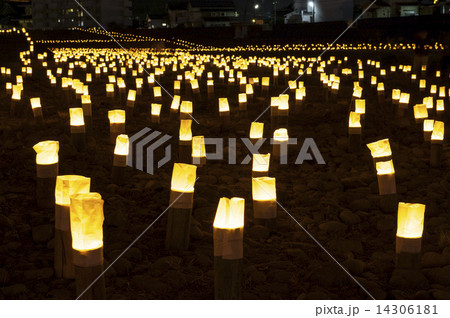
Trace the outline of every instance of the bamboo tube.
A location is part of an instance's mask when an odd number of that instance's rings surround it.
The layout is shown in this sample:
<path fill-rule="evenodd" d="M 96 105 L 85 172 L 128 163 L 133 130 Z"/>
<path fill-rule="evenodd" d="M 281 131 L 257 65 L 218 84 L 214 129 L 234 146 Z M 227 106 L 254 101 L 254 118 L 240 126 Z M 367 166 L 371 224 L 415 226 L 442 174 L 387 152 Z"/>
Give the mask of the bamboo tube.
<path fill-rule="evenodd" d="M 243 238 L 244 220 L 245 200 L 242 198 L 221 198 L 219 202 L 214 222 L 213 238 L 214 242 L 214 278 L 215 300 L 237 300 L 242 298 L 242 271 L 243 249 Z"/>
<path fill-rule="evenodd" d="M 56 180 L 59 170 L 58 161 L 59 141 L 44 141 L 36 144 L 33 148 L 37 152 L 36 159 L 37 183 L 36 194 L 37 204 L 39 208 L 48 209 L 54 208 L 55 201 L 54 198 L 54 191 L 56 184 Z"/>
<path fill-rule="evenodd" d="M 196 165 L 198 167 L 203 167 L 206 163 L 206 151 L 204 139 L 204 136 L 194 136 L 192 140 L 192 164 Z"/>
<path fill-rule="evenodd" d="M 401 269 L 418 270 L 420 267 L 421 239 L 422 239 L 424 215 L 425 211 L 425 205 L 421 204 L 413 204 L 400 202 L 398 205 L 398 220 L 396 240 L 396 257 L 395 262 L 397 268 Z"/>
<path fill-rule="evenodd" d="M 110 110 L 112 111 L 108 111 L 108 116 L 110 123 L 110 138 L 109 143 L 113 145 L 116 143 L 117 136 L 125 133 L 126 114 L 124 110 Z"/>
<path fill-rule="evenodd" d="M 392 160 L 388 161 L 381 161 L 376 163 L 377 176 L 380 198 L 380 205 L 382 210 L 386 212 L 394 212 L 398 202 L 396 189 L 395 172 Z"/>
<path fill-rule="evenodd" d="M 129 153 L 129 140 L 127 135 L 123 134 L 117 136 L 115 149 L 114 151 L 114 155 L 112 173 L 112 177 L 113 183 L 119 185 L 123 185 L 125 181 L 125 170 L 127 163 L 127 157 Z"/>
<path fill-rule="evenodd" d="M 273 149 L 272 153 L 276 164 L 287 164 L 288 162 L 288 152 L 289 138 L 287 129 L 283 128 L 282 128 L 275 130 L 272 140 Z"/>
<path fill-rule="evenodd" d="M 79 299 L 90 300 L 102 300 L 106 299 L 105 290 L 105 283 L 103 274 L 103 232 L 102 228 L 104 219 L 103 212 L 103 206 L 104 202 L 99 193 L 86 193 L 84 194 L 76 194 L 71 196 L 70 211 L 71 234 L 72 234 L 73 261 L 76 285 L 76 291 Z"/>
<path fill-rule="evenodd" d="M 74 278 L 74 270 L 72 256 L 72 241 L 70 221 L 70 196 L 77 193 L 88 193 L 90 188 L 90 178 L 73 175 L 66 175 L 62 176 L 57 176 L 55 191 L 55 232 L 54 263 L 55 275 L 59 278 Z"/>
<path fill-rule="evenodd" d="M 171 184 L 170 205 L 168 213 L 168 217 L 166 237 L 166 248 L 170 250 L 185 250 L 189 248 L 190 229 L 193 201 L 194 187 L 196 176 L 196 171 L 197 167 L 193 165 L 176 163 L 174 165 Z"/>
<path fill-rule="evenodd" d="M 84 121 L 83 110 L 82 108 L 70 108 L 70 125 L 72 142 L 77 150 L 80 152 L 84 152 L 86 148 L 85 127 Z"/>
<path fill-rule="evenodd" d="M 228 129 L 230 125 L 230 110 L 227 98 L 219 98 L 219 113 L 221 125 L 221 129 L 224 130 Z"/>
<path fill-rule="evenodd" d="M 350 112 L 349 121 L 348 133 L 349 135 L 349 144 L 348 148 L 349 152 L 353 153 L 357 153 L 360 152 L 361 148 L 361 135 L 362 127 L 360 121 L 360 114 L 359 114 L 355 112 Z"/>
<path fill-rule="evenodd" d="M 35 120 L 38 125 L 42 125 L 44 122 L 43 117 L 41 104 L 40 102 L 40 98 L 31 98 L 30 101 L 31 107 L 33 112 L 33 116 Z"/>
<path fill-rule="evenodd" d="M 179 161 L 183 163 L 189 163 L 191 162 L 192 144 L 192 133 L 191 129 L 192 121 L 193 120 L 184 119 L 180 120 L 179 141 Z"/>
<path fill-rule="evenodd" d="M 91 135 L 93 130 L 92 113 L 92 107 L 90 95 L 82 95 L 81 98 L 83 112 L 85 123 L 86 128 L 86 132 L 90 135 Z"/>
<path fill-rule="evenodd" d="M 275 178 L 265 177 L 261 177 L 259 178 L 252 178 L 253 213 L 254 223 L 256 224 L 263 225 L 272 230 L 275 228 L 277 214 L 276 191 L 276 182 Z"/>
<path fill-rule="evenodd" d="M 431 141 L 430 162 L 430 166 L 434 168 L 438 168 L 441 167 L 442 153 L 444 137 L 444 122 L 440 121 L 434 121 L 433 130 L 431 136 Z"/>

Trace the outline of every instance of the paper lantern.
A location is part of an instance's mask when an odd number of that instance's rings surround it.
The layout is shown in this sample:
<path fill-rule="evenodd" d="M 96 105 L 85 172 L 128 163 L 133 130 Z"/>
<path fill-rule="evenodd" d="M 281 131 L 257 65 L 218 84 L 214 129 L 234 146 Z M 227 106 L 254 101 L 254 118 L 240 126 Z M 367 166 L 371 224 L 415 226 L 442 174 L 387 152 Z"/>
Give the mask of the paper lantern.
<path fill-rule="evenodd" d="M 431 138 L 432 141 L 443 141 L 444 139 L 444 122 L 440 121 L 434 121 L 434 123 Z"/>
<path fill-rule="evenodd" d="M 136 98 L 136 92 L 135 90 L 131 90 L 131 88 L 128 92 L 127 101 L 134 102 L 135 102 Z"/>
<path fill-rule="evenodd" d="M 431 136 L 434 126 L 434 120 L 430 119 L 425 119 L 423 123 L 424 139 L 425 141 L 429 141 L 431 140 Z"/>
<path fill-rule="evenodd" d="M 245 201 L 243 198 L 239 198 L 235 197 L 231 199 L 225 198 L 220 198 L 213 225 L 214 228 L 223 229 L 227 229 L 229 230 L 243 228 L 244 224 Z"/>
<path fill-rule="evenodd" d="M 85 177 L 76 175 L 63 175 L 57 177 L 56 185 L 55 190 L 55 201 L 57 205 L 66 206 L 70 206 L 70 198 L 73 194 L 84 193 L 88 193 L 90 190 L 90 178 Z"/>
<path fill-rule="evenodd" d="M 427 109 L 433 109 L 434 107 L 434 101 L 433 97 L 429 96 L 430 97 L 424 97 L 423 100 L 423 104 L 425 104 Z"/>
<path fill-rule="evenodd" d="M 179 140 L 182 141 L 191 141 L 192 139 L 192 134 L 191 130 L 192 120 L 185 119 L 187 120 L 180 120 L 180 121 Z"/>
<path fill-rule="evenodd" d="M 356 99 L 355 102 L 355 113 L 360 114 L 360 115 L 362 118 L 365 113 L 366 107 L 365 99 Z"/>
<path fill-rule="evenodd" d="M 392 153 L 390 146 L 389 139 L 384 139 L 371 143 L 367 144 L 367 146 L 371 152 L 371 154 L 374 159 L 379 158 L 391 157 Z"/>
<path fill-rule="evenodd" d="M 254 178 L 259 177 L 268 176 L 268 174 L 270 163 L 270 153 L 268 154 L 259 154 L 255 153 L 254 155 L 253 153 L 252 172 L 252 177 Z"/>
<path fill-rule="evenodd" d="M 108 117 L 111 124 L 115 123 L 117 124 L 121 123 L 125 123 L 126 119 L 126 115 L 124 110 L 110 110 L 112 111 L 108 111 Z"/>
<path fill-rule="evenodd" d="M 425 205 L 421 204 L 416 204 L 406 203 L 400 202 L 398 206 L 397 237 L 408 238 L 412 239 L 417 238 L 421 238 L 423 233 L 423 225 L 424 221 Z"/>
<path fill-rule="evenodd" d="M 273 137 L 274 141 L 279 142 L 286 142 L 289 140 L 288 133 L 287 129 L 283 128 L 282 128 L 275 130 Z"/>
<path fill-rule="evenodd" d="M 103 201 L 100 194 L 90 192 L 92 193 L 85 193 L 72 195 L 70 199 L 70 218 L 72 238 L 72 248 L 80 252 L 93 250 L 101 248 L 103 245 L 103 222 L 104 218 L 103 213 Z"/>
<path fill-rule="evenodd" d="M 353 130 L 357 131 L 356 130 L 360 132 L 361 130 L 360 114 L 355 112 L 350 112 L 349 121 L 349 129 Z"/>
<path fill-rule="evenodd" d="M 416 122 L 417 123 L 421 123 L 424 119 L 428 118 L 428 113 L 427 108 L 425 104 L 418 104 L 414 106 L 414 115 Z"/>
<path fill-rule="evenodd" d="M 439 99 L 437 100 L 436 101 L 436 111 L 437 115 L 442 115 L 445 110 L 445 106 L 444 101 L 445 100 Z"/>
<path fill-rule="evenodd" d="M 193 164 L 197 165 L 202 166 L 206 163 L 206 151 L 204 139 L 204 136 L 194 136 L 192 139 L 192 160 Z"/>
<path fill-rule="evenodd" d="M 106 84 L 106 93 L 107 97 L 114 97 L 114 84 L 108 84 L 110 83 Z"/>
<path fill-rule="evenodd" d="M 426 80 L 424 79 L 420 79 L 419 83 L 419 87 L 421 91 L 424 91 L 426 87 Z"/>
<path fill-rule="evenodd" d="M 196 171 L 197 167 L 194 165 L 178 163 L 175 163 L 173 169 L 172 177 L 171 182 L 171 190 L 173 191 L 185 193 L 194 193 L 194 186 L 196 178 Z"/>
<path fill-rule="evenodd" d="M 257 139 L 261 139 L 263 136 L 264 127 L 264 123 L 254 122 L 251 123 L 250 135 L 250 139 L 256 140 Z"/>
<path fill-rule="evenodd" d="M 129 153 L 129 140 L 128 136 L 124 134 L 121 134 L 117 136 L 116 141 L 114 152 L 115 155 L 127 156 Z"/>
<path fill-rule="evenodd" d="M 160 119 L 160 114 L 162 106 L 161 104 L 152 103 L 151 106 L 151 114 L 152 122 L 155 123 L 159 123 Z"/>
<path fill-rule="evenodd" d="M 229 112 L 230 110 L 228 102 L 228 99 L 226 98 L 219 98 L 219 112 Z"/>
<path fill-rule="evenodd" d="M 70 115 L 70 123 L 71 127 L 79 127 L 84 126 L 85 123 L 84 122 L 83 109 L 81 108 L 71 108 L 69 109 Z"/>
<path fill-rule="evenodd" d="M 254 218 L 257 224 L 258 223 L 264 222 L 268 227 L 273 227 L 275 219 L 277 214 L 276 195 L 276 182 L 275 178 L 265 177 L 260 177 L 258 178 L 252 178 L 252 192 L 253 202 Z M 265 222 L 264 220 L 272 220 L 272 222 L 270 223 Z"/>
<path fill-rule="evenodd" d="M 376 163 L 376 166 L 377 174 L 380 175 L 394 174 L 395 172 L 392 160 L 388 160 L 390 161 L 381 161 Z"/>
<path fill-rule="evenodd" d="M 156 101 L 160 101 L 162 97 L 161 88 L 160 86 L 155 86 L 154 88 L 153 86 L 153 91 L 154 97 Z"/>
<path fill-rule="evenodd" d="M 172 99 L 171 106 L 171 111 L 174 110 L 172 111 L 178 112 L 180 106 L 181 100 L 181 96 L 178 95 L 174 95 L 174 98 Z"/>
<path fill-rule="evenodd" d="M 181 102 L 180 111 L 180 119 L 191 119 L 192 117 L 191 115 L 193 111 L 193 105 L 191 101 L 183 101 Z"/>
<path fill-rule="evenodd" d="M 21 100 L 21 96 L 22 88 L 20 85 L 12 85 L 12 97 L 11 97 L 13 101 L 19 101 Z"/>
<path fill-rule="evenodd" d="M 59 147 L 59 142 L 57 141 L 42 141 L 33 146 L 33 148 L 37 154 L 36 157 L 36 164 L 41 165 L 51 165 L 57 163 L 59 159 L 58 155 Z"/>

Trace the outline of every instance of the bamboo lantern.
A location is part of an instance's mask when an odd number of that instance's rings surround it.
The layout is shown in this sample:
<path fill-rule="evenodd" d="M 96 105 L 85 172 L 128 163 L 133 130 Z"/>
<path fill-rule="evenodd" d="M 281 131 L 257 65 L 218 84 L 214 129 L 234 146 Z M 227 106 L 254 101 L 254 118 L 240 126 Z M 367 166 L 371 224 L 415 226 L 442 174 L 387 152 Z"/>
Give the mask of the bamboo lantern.
<path fill-rule="evenodd" d="M 282 94 L 280 95 L 279 96 L 279 100 L 277 114 L 277 125 L 281 127 L 284 127 L 288 128 L 289 108 L 289 95 L 287 94 Z"/>
<path fill-rule="evenodd" d="M 158 103 L 161 103 L 162 102 L 162 98 L 161 87 L 159 86 L 154 86 L 153 89 L 154 101 Z"/>
<path fill-rule="evenodd" d="M 19 85 L 12 85 L 12 92 L 10 108 L 10 115 L 13 116 L 16 114 L 16 106 L 21 100 L 22 87 Z"/>
<path fill-rule="evenodd" d="M 440 88 L 439 86 L 439 98 L 443 98 L 443 100 L 446 96 L 446 88 L 445 86 L 441 86 Z"/>
<path fill-rule="evenodd" d="M 136 91 L 130 89 L 128 92 L 127 100 L 126 105 L 126 111 L 131 117 L 134 113 L 134 109 L 136 97 Z"/>
<path fill-rule="evenodd" d="M 214 278 L 215 300 L 237 300 L 242 298 L 242 276 L 243 244 L 245 201 L 244 199 L 235 197 L 230 199 L 223 197 L 219 202 L 214 221 L 213 226 L 214 256 Z"/>
<path fill-rule="evenodd" d="M 431 167 L 437 168 L 441 166 L 441 161 L 443 144 L 444 140 L 444 122 L 440 121 L 434 121 L 433 130 L 431 136 L 431 144 L 430 159 L 430 163 Z"/>
<path fill-rule="evenodd" d="M 110 110 L 112 111 L 108 111 L 108 116 L 110 123 L 110 144 L 114 145 L 116 141 L 118 135 L 126 133 L 125 132 L 125 131 L 126 114 L 124 110 Z"/>
<path fill-rule="evenodd" d="M 254 122 L 252 122 L 251 125 L 250 132 L 249 137 L 250 135 L 250 140 L 254 145 L 259 140 L 263 138 L 264 127 L 264 123 Z"/>
<path fill-rule="evenodd" d="M 33 113 L 34 118 L 37 124 L 41 125 L 44 122 L 43 117 L 41 104 L 40 99 L 39 97 L 35 98 L 31 98 L 30 101 L 31 106 Z"/>
<path fill-rule="evenodd" d="M 154 86 L 155 81 L 154 74 L 150 73 L 150 74 L 147 78 L 148 85 L 149 89 L 152 89 Z"/>
<path fill-rule="evenodd" d="M 266 154 L 260 154 L 254 153 L 253 155 L 252 170 L 252 178 L 264 177 L 268 177 L 270 162 L 270 153 Z"/>
<path fill-rule="evenodd" d="M 228 100 L 227 98 L 219 98 L 219 114 L 221 122 L 221 127 L 222 129 L 226 129 L 229 127 L 230 123 L 230 109 L 229 105 Z"/>
<path fill-rule="evenodd" d="M 174 83 L 174 94 L 176 95 L 180 95 L 181 89 L 181 82 L 179 80 L 175 80 Z"/>
<path fill-rule="evenodd" d="M 193 105 L 191 101 L 183 101 L 181 102 L 180 111 L 180 118 L 181 120 L 186 119 L 192 119 L 193 107 Z"/>
<path fill-rule="evenodd" d="M 224 70 L 220 70 L 219 73 L 219 83 L 224 84 L 225 77 Z"/>
<path fill-rule="evenodd" d="M 245 93 L 241 93 L 238 95 L 239 107 L 239 111 L 245 113 L 247 112 L 247 94 Z"/>
<path fill-rule="evenodd" d="M 103 222 L 104 220 L 103 207 L 104 202 L 98 193 L 91 192 L 89 193 L 75 194 L 70 197 L 70 224 L 72 237 L 73 261 L 75 275 L 76 291 L 79 299 L 90 300 L 102 300 L 106 299 L 105 292 L 105 283 L 103 273 Z"/>
<path fill-rule="evenodd" d="M 83 108 L 69 108 L 70 118 L 70 125 L 71 135 L 72 141 L 75 147 L 79 152 L 84 151 L 86 147 L 85 132 L 85 126 L 83 112 Z"/>
<path fill-rule="evenodd" d="M 160 124 L 160 116 L 162 105 L 160 104 L 152 103 L 151 106 L 151 122 L 155 124 Z"/>
<path fill-rule="evenodd" d="M 395 172 L 392 160 L 387 161 L 382 161 L 376 162 L 376 166 L 378 183 L 380 198 L 380 206 L 383 211 L 388 212 L 393 212 L 397 204 L 396 185 L 395 176 Z"/>
<path fill-rule="evenodd" d="M 72 242 L 70 218 L 70 199 L 71 195 L 79 193 L 88 193 L 90 190 L 90 178 L 74 175 L 64 175 L 62 176 L 57 176 L 55 190 L 55 226 L 54 267 L 56 277 L 73 278 L 74 276 L 74 270 L 72 254 Z"/>
<path fill-rule="evenodd" d="M 401 116 L 403 116 L 406 109 L 408 109 L 410 98 L 410 94 L 402 92 L 400 96 L 398 111 L 398 115 Z"/>
<path fill-rule="evenodd" d="M 424 79 L 420 79 L 419 84 L 419 86 L 420 92 L 424 92 L 426 89 L 426 80 Z"/>
<path fill-rule="evenodd" d="M 197 100 L 200 98 L 200 91 L 199 84 L 197 79 L 193 79 L 190 81 L 191 87 L 193 94 Z"/>
<path fill-rule="evenodd" d="M 270 78 L 271 77 L 262 77 L 261 84 L 262 88 L 261 91 L 262 97 L 268 97 L 269 92 Z"/>
<path fill-rule="evenodd" d="M 412 269 L 416 270 L 420 268 L 420 263 L 421 243 L 424 223 L 425 205 L 399 202 L 398 207 L 397 232 L 396 235 L 396 267 L 400 269 Z"/>
<path fill-rule="evenodd" d="M 393 105 L 397 105 L 398 104 L 400 100 L 401 92 L 399 89 L 393 89 L 392 92 L 392 101 Z"/>
<path fill-rule="evenodd" d="M 197 166 L 199 167 L 203 167 L 206 163 L 206 150 L 205 145 L 204 136 L 194 136 L 192 139 L 192 163 Z"/>
<path fill-rule="evenodd" d="M 300 87 L 295 90 L 295 109 L 297 113 L 301 110 L 302 104 L 304 99 L 306 95 L 306 88 L 304 87 Z"/>
<path fill-rule="evenodd" d="M 425 119 L 423 122 L 423 127 L 424 141 L 427 142 L 431 141 L 431 137 L 434 125 L 434 120 L 430 119 Z"/>
<path fill-rule="evenodd" d="M 273 145 L 273 155 L 276 163 L 285 164 L 287 164 L 288 158 L 288 152 L 289 138 L 287 129 L 283 128 L 281 128 L 274 131 L 272 143 Z"/>
<path fill-rule="evenodd" d="M 278 115 L 277 117 L 279 104 L 280 102 L 279 97 L 271 97 L 270 112 L 271 128 L 271 132 L 273 132 L 277 129 L 278 125 Z"/>
<path fill-rule="evenodd" d="M 265 177 L 260 177 L 258 178 L 252 178 L 252 186 L 253 208 L 253 215 L 255 224 L 264 225 L 270 229 L 274 229 L 276 221 L 277 213 L 276 190 L 276 182 L 275 178 Z"/>
<path fill-rule="evenodd" d="M 90 73 L 86 73 L 86 81 L 87 83 L 91 83 L 92 81 L 92 74 Z"/>
<path fill-rule="evenodd" d="M 86 129 L 88 133 L 92 133 L 92 106 L 91 99 L 90 95 L 82 95 L 81 98 L 82 107 L 83 111 L 84 118 L 86 126 Z"/>
<path fill-rule="evenodd" d="M 434 85 L 434 84 L 430 86 L 430 95 L 434 97 L 435 97 L 437 92 L 437 85 Z"/>
<path fill-rule="evenodd" d="M 197 166 L 188 164 L 176 163 L 175 162 L 172 175 L 170 201 L 170 207 L 168 213 L 168 219 L 166 237 L 166 248 L 170 250 L 185 250 L 189 248 L 190 227 L 193 202 L 194 186 L 196 179 L 196 172 Z"/>
<path fill-rule="evenodd" d="M 444 101 L 443 99 L 439 99 L 437 100 L 436 101 L 436 117 L 439 119 L 443 117 L 445 110 L 445 106 Z"/>
<path fill-rule="evenodd" d="M 376 88 L 377 86 L 377 77 L 375 76 L 371 76 L 371 86 L 372 88 Z"/>
<path fill-rule="evenodd" d="M 207 89 L 208 99 L 212 99 L 214 96 L 214 80 L 209 79 L 208 81 L 207 79 Z"/>
<path fill-rule="evenodd" d="M 252 103 L 253 101 L 253 97 L 254 93 L 253 86 L 252 84 L 246 84 L 245 89 L 245 94 L 246 92 L 248 102 Z"/>
<path fill-rule="evenodd" d="M 377 85 L 377 90 L 378 102 L 380 106 L 383 106 L 385 101 L 385 89 L 384 84 L 383 82 L 379 82 Z"/>
<path fill-rule="evenodd" d="M 373 159 L 374 167 L 376 167 L 376 163 L 382 161 L 388 161 L 392 159 L 392 152 L 390 146 L 389 139 L 383 139 L 378 141 L 367 144 L 367 146 L 371 152 L 371 155 Z"/>
<path fill-rule="evenodd" d="M 349 149 L 348 147 L 349 152 L 355 153 L 360 151 L 361 147 L 361 140 L 362 128 L 360 120 L 360 114 L 355 112 L 350 112 L 349 119 L 348 131 L 349 135 Z"/>
<path fill-rule="evenodd" d="M 114 84 L 108 83 L 106 85 L 106 96 L 109 98 L 114 98 Z"/>
<path fill-rule="evenodd" d="M 11 82 L 7 82 L 6 85 L 6 92 L 8 96 L 11 95 L 12 95 L 12 84 Z"/>
<path fill-rule="evenodd" d="M 355 102 L 355 113 L 359 114 L 361 120 L 364 120 L 365 115 L 366 107 L 365 99 L 356 99 Z"/>
<path fill-rule="evenodd" d="M 417 75 L 415 74 L 411 74 L 411 82 L 414 83 L 415 83 L 417 79 Z"/>
<path fill-rule="evenodd" d="M 127 157 L 129 153 L 129 141 L 128 136 L 124 134 L 117 135 L 116 142 L 114 152 L 113 166 L 112 171 L 112 179 L 114 184 L 121 185 L 124 183 L 125 168 L 127 164 Z"/>
<path fill-rule="evenodd" d="M 36 153 L 36 161 L 37 183 L 36 194 L 37 204 L 39 208 L 46 209 L 54 208 L 54 191 L 56 183 L 56 179 L 59 169 L 58 163 L 59 159 L 58 155 L 59 147 L 59 141 L 42 141 L 33 146 Z"/>
<path fill-rule="evenodd" d="M 422 123 L 424 119 L 428 118 L 428 113 L 427 108 L 425 104 L 418 104 L 414 106 L 414 112 L 415 122 L 418 123 Z"/>
<path fill-rule="evenodd" d="M 190 159 L 192 151 L 191 149 L 192 143 L 192 133 L 191 128 L 192 124 L 192 120 L 188 119 L 182 119 L 181 121 L 180 119 L 179 141 L 179 161 L 184 163 L 188 163 L 192 161 Z"/>
<path fill-rule="evenodd" d="M 141 78 L 136 78 L 135 83 L 136 81 L 136 92 L 138 96 L 141 95 L 142 95 L 142 93 L 143 79 Z"/>
<path fill-rule="evenodd" d="M 181 100 L 181 96 L 179 95 L 174 95 L 174 97 L 172 100 L 170 110 L 170 119 L 176 119 L 179 111 Z"/>

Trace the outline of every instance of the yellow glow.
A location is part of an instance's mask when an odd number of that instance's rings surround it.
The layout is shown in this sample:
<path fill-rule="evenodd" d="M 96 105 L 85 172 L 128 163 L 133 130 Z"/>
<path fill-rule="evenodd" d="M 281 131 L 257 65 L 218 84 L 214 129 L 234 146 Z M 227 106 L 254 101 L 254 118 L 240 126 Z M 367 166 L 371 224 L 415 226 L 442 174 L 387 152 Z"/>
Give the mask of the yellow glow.
<path fill-rule="evenodd" d="M 199 87 L 198 80 L 196 79 L 194 79 L 190 81 L 191 86 L 193 90 L 199 89 Z"/>
<path fill-rule="evenodd" d="M 70 206 L 70 196 L 74 194 L 81 193 L 88 193 L 90 190 L 90 178 L 85 177 L 77 175 L 62 175 L 57 177 L 55 189 L 55 200 L 56 204 L 61 205 Z"/>
<path fill-rule="evenodd" d="M 161 109 L 162 105 L 160 104 L 152 103 L 151 106 L 151 115 L 156 116 L 160 116 Z"/>
<path fill-rule="evenodd" d="M 17 85 L 13 85 L 12 88 L 12 100 L 20 100 L 21 98 L 21 90 L 22 92 L 21 86 Z"/>
<path fill-rule="evenodd" d="M 153 86 L 154 97 L 160 97 L 162 96 L 161 91 L 161 87 L 157 86 L 155 86 L 154 88 Z"/>
<path fill-rule="evenodd" d="M 425 79 L 421 79 L 419 83 L 419 88 L 423 89 L 426 88 L 426 81 Z"/>
<path fill-rule="evenodd" d="M 121 134 L 117 136 L 116 141 L 114 152 L 114 154 L 126 156 L 129 154 L 129 139 L 127 135 L 125 134 Z"/>
<path fill-rule="evenodd" d="M 439 97 L 441 98 L 445 98 L 446 96 L 446 88 L 445 86 L 441 86 L 439 89 Z"/>
<path fill-rule="evenodd" d="M 194 136 L 192 139 L 192 157 L 200 158 L 201 157 L 206 157 L 206 150 L 204 140 L 204 136 Z"/>
<path fill-rule="evenodd" d="M 433 130 L 434 124 L 434 120 L 430 119 L 425 119 L 423 123 L 423 131 L 426 132 L 432 132 Z"/>
<path fill-rule="evenodd" d="M 423 104 L 425 104 L 427 109 L 433 109 L 434 101 L 433 97 L 429 96 L 430 97 L 424 97 L 423 100 Z"/>
<path fill-rule="evenodd" d="M 90 104 L 91 102 L 91 100 L 90 95 L 83 95 L 82 94 L 81 99 L 82 104 Z"/>
<path fill-rule="evenodd" d="M 174 90 L 179 90 L 181 89 L 181 85 L 180 81 L 176 80 L 175 82 L 174 80 Z"/>
<path fill-rule="evenodd" d="M 430 93 L 432 94 L 436 94 L 437 90 L 437 86 L 435 85 L 431 85 L 430 89 Z"/>
<path fill-rule="evenodd" d="M 263 77 L 262 80 L 262 86 L 266 86 L 268 87 L 270 83 L 270 78 L 268 77 Z"/>
<path fill-rule="evenodd" d="M 257 153 L 253 154 L 252 171 L 261 172 L 266 172 L 269 170 L 270 160 L 270 153 L 266 154 L 255 154 Z"/>
<path fill-rule="evenodd" d="M 276 130 L 275 129 L 273 137 L 274 141 L 281 142 L 287 142 L 289 138 L 287 129 L 283 128 L 281 128 Z"/>
<path fill-rule="evenodd" d="M 259 139 L 263 137 L 264 125 L 264 123 L 254 122 L 252 122 L 251 125 L 250 134 L 250 138 L 253 139 Z"/>
<path fill-rule="evenodd" d="M 355 102 L 355 112 L 359 114 L 365 114 L 366 105 L 365 100 L 366 99 L 356 99 Z"/>
<path fill-rule="evenodd" d="M 70 125 L 73 126 L 82 126 L 86 123 L 84 123 L 83 109 L 81 108 L 71 108 L 69 109 L 70 117 Z"/>
<path fill-rule="evenodd" d="M 436 109 L 439 113 L 440 112 L 445 110 L 445 107 L 444 100 L 440 99 L 441 100 L 436 100 Z"/>
<path fill-rule="evenodd" d="M 173 191 L 190 193 L 194 192 L 194 186 L 196 178 L 196 171 L 197 167 L 194 165 L 178 163 L 174 163 L 173 172 L 171 182 L 171 190 Z"/>
<path fill-rule="evenodd" d="M 114 91 L 114 84 L 112 84 L 108 83 L 107 85 L 106 83 L 106 92 L 109 93 L 113 93 Z"/>
<path fill-rule="evenodd" d="M 235 197 L 230 199 L 223 197 L 220 198 L 215 217 L 213 224 L 214 228 L 227 229 L 234 229 L 243 228 L 244 224 L 245 201 L 243 198 L 239 198 Z"/>
<path fill-rule="evenodd" d="M 178 110 L 180 106 L 181 99 L 180 95 L 175 95 L 171 103 L 171 109 L 174 110 Z"/>
<path fill-rule="evenodd" d="M 229 112 L 230 110 L 228 100 L 227 98 L 219 98 L 219 112 Z"/>
<path fill-rule="evenodd" d="M 289 108 L 289 95 L 287 94 L 280 94 L 279 97 L 278 109 L 283 110 L 288 110 Z"/>
<path fill-rule="evenodd" d="M 361 98 L 362 94 L 362 90 L 363 90 L 360 86 L 356 86 L 355 88 L 354 86 L 353 97 L 357 98 Z"/>
<path fill-rule="evenodd" d="M 92 193 L 76 194 L 71 196 L 70 209 L 70 218 L 72 238 L 72 248 L 79 251 L 85 251 L 97 249 L 103 246 L 103 222 L 104 218 L 103 211 L 104 200 L 103 202 L 100 193 Z"/>
<path fill-rule="evenodd" d="M 180 108 L 180 112 L 186 114 L 191 114 L 193 110 L 193 105 L 191 101 L 182 101 L 181 104 Z"/>
<path fill-rule="evenodd" d="M 377 174 L 380 175 L 394 174 L 395 172 L 392 159 L 388 161 L 384 161 L 376 162 L 376 166 Z"/>
<path fill-rule="evenodd" d="M 136 92 L 135 90 L 131 90 L 131 88 L 128 92 L 127 100 L 131 101 L 135 101 L 136 97 Z"/>
<path fill-rule="evenodd" d="M 400 103 L 405 104 L 409 104 L 410 96 L 410 94 L 406 93 L 401 93 L 400 99 Z"/>
<path fill-rule="evenodd" d="M 239 103 L 246 103 L 247 101 L 247 94 L 245 93 L 241 93 L 238 95 L 239 101 Z"/>
<path fill-rule="evenodd" d="M 417 119 L 421 119 L 428 118 L 428 113 L 427 108 L 425 104 L 418 104 L 414 106 L 414 117 Z"/>
<path fill-rule="evenodd" d="M 179 140 L 185 141 L 189 141 L 192 140 L 192 132 L 191 130 L 192 120 L 188 119 L 190 120 L 180 120 L 180 121 Z"/>
<path fill-rule="evenodd" d="M 42 141 L 33 146 L 33 148 L 35 151 L 37 155 L 36 156 L 36 164 L 43 165 L 48 165 L 57 163 L 59 159 L 58 156 L 59 146 L 59 142 L 57 141 Z"/>
<path fill-rule="evenodd" d="M 126 112 L 123 110 L 111 110 L 109 111 L 108 112 L 108 117 L 111 124 L 114 123 L 125 123 L 126 119 Z"/>
<path fill-rule="evenodd" d="M 379 91 L 383 91 L 385 90 L 384 87 L 384 83 L 381 82 L 377 84 L 377 91 L 381 92 Z"/>
<path fill-rule="evenodd" d="M 426 206 L 422 204 L 416 204 L 406 203 L 400 202 L 398 206 L 398 211 L 397 236 L 405 238 L 421 238 L 423 233 L 424 215 Z"/>
<path fill-rule="evenodd" d="M 401 92 L 399 89 L 393 89 L 392 92 L 392 99 L 395 100 L 400 100 Z"/>
<path fill-rule="evenodd" d="M 253 88 L 252 84 L 246 84 L 246 94 L 253 94 L 254 90 L 253 92 Z"/>
<path fill-rule="evenodd" d="M 435 121 L 434 124 L 432 133 L 431 138 L 431 140 L 441 141 L 444 140 L 444 122 L 440 121 Z"/>
<path fill-rule="evenodd" d="M 361 127 L 360 118 L 360 114 L 355 112 L 350 112 L 349 121 L 349 127 L 355 128 L 359 128 Z"/>
<path fill-rule="evenodd" d="M 392 155 L 392 152 L 390 146 L 389 139 L 384 139 L 371 143 L 367 144 L 367 146 L 371 152 L 372 157 L 374 158 L 378 158 L 390 156 Z"/>
<path fill-rule="evenodd" d="M 36 98 L 31 98 L 30 101 L 32 109 L 39 108 L 41 107 L 40 98 L 38 97 Z"/>
<path fill-rule="evenodd" d="M 276 200 L 276 180 L 275 178 L 267 177 L 262 177 L 258 178 L 252 178 L 252 192 L 253 200 L 258 201 L 265 201 Z"/>

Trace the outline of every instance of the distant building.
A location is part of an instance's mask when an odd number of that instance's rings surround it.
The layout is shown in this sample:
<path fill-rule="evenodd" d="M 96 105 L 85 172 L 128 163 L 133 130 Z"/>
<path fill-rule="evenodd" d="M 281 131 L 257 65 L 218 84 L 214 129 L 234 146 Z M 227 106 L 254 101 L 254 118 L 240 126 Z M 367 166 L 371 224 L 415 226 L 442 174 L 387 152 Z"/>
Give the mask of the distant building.
<path fill-rule="evenodd" d="M 450 0 L 380 0 L 371 6 L 363 16 L 363 18 L 376 18 L 397 17 L 401 17 L 425 15 L 441 15 L 450 14 Z M 360 7 L 360 11 L 364 11 L 372 2 L 371 0 L 365 0 Z"/>
<path fill-rule="evenodd" d="M 229 0 L 188 0 L 190 1 L 173 2 L 169 3 L 167 7 L 170 27 L 223 27 L 230 26 L 233 21 L 237 20 L 238 16 L 236 7 L 233 1 Z"/>
<path fill-rule="evenodd" d="M 96 27 L 98 26 L 94 20 L 80 8 L 76 2 L 72 0 L 33 0 L 32 5 L 33 29 L 67 29 L 75 27 Z M 81 0 L 80 3 L 97 21 L 105 27 L 126 27 L 131 25 L 131 0 Z"/>
<path fill-rule="evenodd" d="M 349 0 L 293 0 L 293 11 L 285 15 L 285 24 L 312 22 L 321 22 L 344 21 L 352 20 L 354 9 L 354 0 Z"/>

